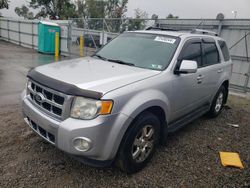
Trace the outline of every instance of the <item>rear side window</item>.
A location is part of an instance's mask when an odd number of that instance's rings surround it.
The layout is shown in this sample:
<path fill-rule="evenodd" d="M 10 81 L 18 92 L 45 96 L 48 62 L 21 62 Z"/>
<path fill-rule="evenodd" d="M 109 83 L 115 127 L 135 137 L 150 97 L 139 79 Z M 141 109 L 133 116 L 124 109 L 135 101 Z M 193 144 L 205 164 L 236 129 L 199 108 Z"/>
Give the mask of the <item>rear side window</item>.
<path fill-rule="evenodd" d="M 225 61 L 229 61 L 230 60 L 230 56 L 228 48 L 225 42 L 226 41 L 218 41 L 219 43 L 219 45 L 223 54 L 224 59 Z"/>
<path fill-rule="evenodd" d="M 180 59 L 185 60 L 192 60 L 197 62 L 198 67 L 201 67 L 202 56 L 201 55 L 201 43 L 197 42 L 199 43 L 191 43 L 186 46 L 183 50 L 182 54 L 182 58 Z"/>
<path fill-rule="evenodd" d="M 203 66 L 207 66 L 219 63 L 220 61 L 219 54 L 215 43 L 210 42 L 208 43 L 203 43 L 204 55 L 204 57 Z"/>

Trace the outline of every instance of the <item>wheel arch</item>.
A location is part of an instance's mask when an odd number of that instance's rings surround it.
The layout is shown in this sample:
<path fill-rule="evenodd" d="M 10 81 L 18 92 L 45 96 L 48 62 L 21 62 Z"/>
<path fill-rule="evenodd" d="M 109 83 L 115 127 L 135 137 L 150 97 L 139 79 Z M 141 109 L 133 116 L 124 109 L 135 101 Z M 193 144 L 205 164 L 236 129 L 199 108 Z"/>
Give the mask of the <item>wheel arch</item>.
<path fill-rule="evenodd" d="M 228 98 L 229 90 L 229 80 L 225 80 L 221 85 L 222 86 L 224 86 L 226 90 L 226 95 L 224 101 L 225 99 L 224 103 L 226 103 Z"/>
<path fill-rule="evenodd" d="M 124 141 L 124 138 L 127 133 L 132 127 L 133 123 L 136 119 L 138 117 L 143 113 L 147 111 L 155 115 L 160 119 L 161 125 L 162 130 L 167 127 L 165 122 L 168 122 L 168 118 L 170 118 L 170 104 L 168 98 L 165 94 L 160 91 L 154 90 L 148 90 L 146 91 L 142 91 L 139 93 L 135 95 L 124 103 L 124 105 L 120 107 L 117 111 L 118 112 L 128 117 L 127 118 L 122 124 L 117 124 L 120 126 L 115 128 L 114 129 L 114 134 L 112 133 L 110 134 L 116 135 L 116 143 L 113 150 L 112 156 L 117 156 L 118 153 L 121 145 Z M 166 131 L 161 131 L 161 133 L 165 132 Z M 164 136 L 160 136 L 161 139 Z"/>
<path fill-rule="evenodd" d="M 142 114 L 146 112 L 149 112 L 153 114 L 159 119 L 160 123 L 160 143 L 164 143 L 166 137 L 167 131 L 167 121 L 165 112 L 163 108 L 159 106 L 153 106 L 149 107 L 145 109 L 136 116 L 136 118 L 140 116 Z M 129 130 L 129 128 L 133 122 L 134 121 L 132 121 L 128 128 Z"/>
<path fill-rule="evenodd" d="M 119 144 L 118 148 L 116 152 L 116 158 L 121 146 L 124 141 L 125 136 L 129 131 L 129 130 L 133 128 L 133 124 L 137 119 L 139 116 L 146 112 L 149 112 L 157 116 L 159 119 L 161 123 L 160 126 L 160 143 L 164 143 L 165 139 L 165 133 L 167 133 L 167 122 L 165 113 L 164 109 L 160 106 L 154 105 L 155 106 L 150 106 L 142 110 L 138 113 L 137 114 L 132 120 L 133 121 L 130 121 L 128 126 L 122 135 L 122 138 Z"/>

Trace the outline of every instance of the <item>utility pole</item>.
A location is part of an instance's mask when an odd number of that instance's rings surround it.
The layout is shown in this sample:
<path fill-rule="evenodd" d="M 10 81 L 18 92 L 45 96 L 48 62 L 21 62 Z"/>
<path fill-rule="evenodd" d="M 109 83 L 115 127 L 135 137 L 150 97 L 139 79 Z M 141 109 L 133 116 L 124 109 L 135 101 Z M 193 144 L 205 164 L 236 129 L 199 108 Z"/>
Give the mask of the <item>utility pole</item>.
<path fill-rule="evenodd" d="M 234 19 L 238 18 L 237 17 L 237 12 L 238 11 L 234 10 L 233 9 L 232 14 L 234 14 Z"/>

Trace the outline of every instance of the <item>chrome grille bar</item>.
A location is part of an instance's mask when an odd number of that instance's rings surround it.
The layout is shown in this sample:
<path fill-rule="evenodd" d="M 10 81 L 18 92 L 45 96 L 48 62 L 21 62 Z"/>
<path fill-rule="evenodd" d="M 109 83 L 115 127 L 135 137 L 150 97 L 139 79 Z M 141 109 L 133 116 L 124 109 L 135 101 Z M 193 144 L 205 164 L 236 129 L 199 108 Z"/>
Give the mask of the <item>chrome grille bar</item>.
<path fill-rule="evenodd" d="M 69 116 L 69 112 L 70 110 L 69 108 L 73 97 L 54 90 L 42 85 L 37 83 L 32 80 L 29 80 L 27 86 L 27 94 L 29 97 L 29 99 L 33 104 L 46 113 L 57 119 L 63 120 L 64 119 Z"/>

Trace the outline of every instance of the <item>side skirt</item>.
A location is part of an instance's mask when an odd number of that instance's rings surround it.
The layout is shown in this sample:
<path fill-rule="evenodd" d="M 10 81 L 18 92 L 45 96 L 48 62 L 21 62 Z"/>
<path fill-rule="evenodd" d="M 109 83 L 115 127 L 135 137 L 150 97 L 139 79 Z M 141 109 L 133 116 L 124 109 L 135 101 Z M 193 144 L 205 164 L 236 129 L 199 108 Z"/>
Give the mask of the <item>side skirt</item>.
<path fill-rule="evenodd" d="M 186 115 L 179 119 L 173 122 L 168 125 L 168 133 L 171 133 L 176 131 L 180 129 L 189 123 L 200 117 L 209 111 L 210 107 L 210 104 L 207 104 L 203 106 Z"/>

